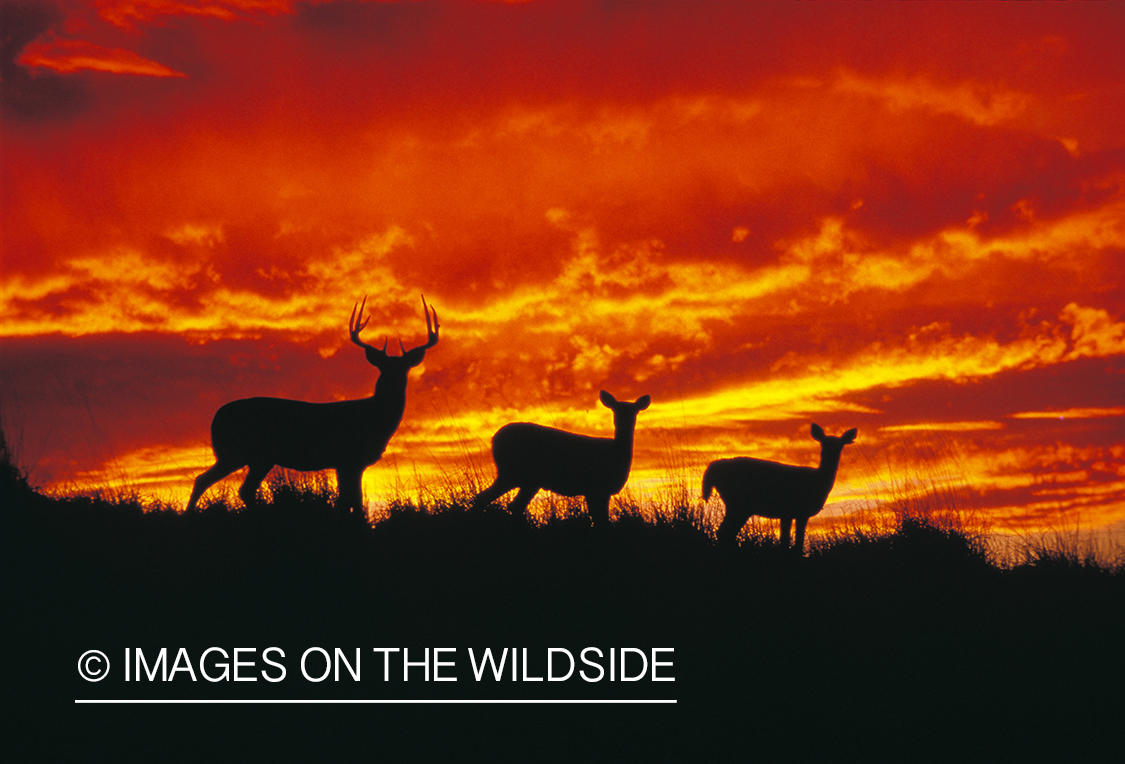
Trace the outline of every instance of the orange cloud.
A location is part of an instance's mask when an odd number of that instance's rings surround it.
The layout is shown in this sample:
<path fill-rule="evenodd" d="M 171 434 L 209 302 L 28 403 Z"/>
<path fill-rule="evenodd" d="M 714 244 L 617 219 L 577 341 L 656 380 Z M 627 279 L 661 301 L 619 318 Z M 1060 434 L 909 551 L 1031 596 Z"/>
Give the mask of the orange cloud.
<path fill-rule="evenodd" d="M 834 89 L 840 92 L 875 98 L 885 103 L 892 112 L 913 109 L 924 109 L 937 114 L 952 114 L 979 126 L 991 126 L 1016 120 L 1026 113 L 1031 97 L 1027 94 L 968 80 L 952 85 L 938 85 L 926 77 L 873 79 L 845 69 L 837 72 L 831 82 Z"/>
<path fill-rule="evenodd" d="M 106 48 L 87 41 L 52 38 L 37 40 L 26 46 L 17 61 L 21 66 L 46 68 L 61 73 L 70 73 L 86 70 L 157 77 L 185 77 L 186 75 L 153 61 L 146 59 L 134 52 L 120 48 Z"/>
<path fill-rule="evenodd" d="M 228 21 L 247 16 L 252 17 L 256 14 L 276 15 L 293 11 L 294 3 L 290 0 L 214 0 L 210 2 L 182 2 L 175 0 L 109 0 L 97 3 L 100 17 L 121 28 L 132 29 L 145 24 L 157 23 L 164 17 L 207 17 Z"/>

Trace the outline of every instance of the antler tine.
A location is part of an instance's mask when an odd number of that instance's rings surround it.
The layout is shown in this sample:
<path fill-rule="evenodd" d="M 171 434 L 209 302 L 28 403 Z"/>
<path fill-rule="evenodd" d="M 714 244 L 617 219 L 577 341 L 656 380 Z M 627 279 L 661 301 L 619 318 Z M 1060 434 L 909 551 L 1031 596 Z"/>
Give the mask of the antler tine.
<path fill-rule="evenodd" d="M 436 312 L 436 308 L 428 306 L 423 295 L 422 296 L 423 308 L 427 326 L 428 340 L 424 347 L 428 348 L 437 344 L 439 338 L 438 333 L 440 326 Z M 433 314 L 433 321 L 431 326 L 431 310 Z"/>
<path fill-rule="evenodd" d="M 426 342 L 417 346 L 410 351 L 406 351 L 400 340 L 400 344 L 403 348 L 403 353 L 410 352 L 417 350 L 425 350 L 432 347 L 438 343 L 438 330 L 440 327 L 437 320 L 436 310 L 426 304 L 424 296 L 422 298 L 424 314 L 426 319 L 428 337 Z M 431 322 L 431 310 L 434 314 Z"/>
<path fill-rule="evenodd" d="M 375 349 L 373 346 L 361 340 L 359 336 L 360 332 L 366 327 L 370 319 L 369 315 L 367 319 L 362 318 L 366 303 L 366 296 L 364 296 L 362 304 L 353 306 L 353 310 L 349 322 L 349 334 L 352 342 L 366 349 Z"/>
<path fill-rule="evenodd" d="M 368 324 L 370 316 L 364 319 L 363 314 L 366 303 L 366 295 L 362 303 L 354 307 L 349 322 L 349 331 L 351 339 L 354 343 L 369 350 L 386 354 L 389 338 L 385 338 L 383 347 L 380 349 L 361 340 L 359 334 Z M 428 341 L 414 349 L 428 349 L 438 343 L 438 331 L 440 327 L 435 309 L 427 305 L 423 296 L 423 306 L 427 324 Z M 403 355 L 411 351 L 407 351 L 401 339 L 399 339 L 400 348 Z"/>

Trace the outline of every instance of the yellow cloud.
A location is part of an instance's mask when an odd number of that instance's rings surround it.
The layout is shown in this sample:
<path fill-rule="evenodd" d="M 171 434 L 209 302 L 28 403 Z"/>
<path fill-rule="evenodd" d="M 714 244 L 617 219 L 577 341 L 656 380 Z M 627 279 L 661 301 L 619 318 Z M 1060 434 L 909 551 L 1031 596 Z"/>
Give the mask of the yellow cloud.
<path fill-rule="evenodd" d="M 1024 412 L 1012 414 L 1012 418 L 1025 419 L 1077 419 L 1125 416 L 1125 407 L 1115 407 L 1111 408 L 1070 408 L 1058 411 Z"/>
<path fill-rule="evenodd" d="M 974 421 L 970 422 L 924 422 L 880 427 L 880 431 L 889 433 L 918 431 L 927 432 L 967 432 L 1003 429 L 1004 425 L 1000 422 L 990 421 Z"/>
<path fill-rule="evenodd" d="M 1075 347 L 1068 355 L 1068 360 L 1086 357 L 1098 358 L 1125 353 L 1125 323 L 1113 321 L 1106 310 L 1082 307 L 1070 302 L 1063 310 L 1061 318 L 1074 326 L 1071 335 Z"/>
<path fill-rule="evenodd" d="M 782 261 L 807 264 L 813 284 L 831 288 L 830 300 L 841 299 L 856 291 L 870 288 L 900 293 L 938 274 L 956 280 L 972 278 L 973 270 L 990 260 L 1037 261 L 1055 264 L 1084 262 L 1092 253 L 1125 248 L 1125 203 L 1113 202 L 1099 208 L 1073 213 L 1059 219 L 1037 223 L 1026 230 L 1004 236 L 986 237 L 976 232 L 970 222 L 963 227 L 948 228 L 934 235 L 913 242 L 900 249 L 878 249 L 866 242 L 860 232 L 847 229 L 841 217 L 822 218 L 817 234 L 789 243 Z M 1082 316 L 1084 330 L 1086 324 L 1094 320 L 1094 316 Z M 1106 336 L 1102 342 L 1116 343 L 1118 338 Z M 786 286 L 790 288 L 795 285 L 788 280 Z M 1098 331 L 1091 323 L 1089 330 Z"/>

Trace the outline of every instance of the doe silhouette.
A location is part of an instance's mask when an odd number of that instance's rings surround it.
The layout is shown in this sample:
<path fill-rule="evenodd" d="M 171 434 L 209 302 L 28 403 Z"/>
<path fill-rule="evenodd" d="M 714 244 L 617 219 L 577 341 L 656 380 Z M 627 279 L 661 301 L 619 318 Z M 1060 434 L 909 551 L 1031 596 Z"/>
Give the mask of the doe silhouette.
<path fill-rule="evenodd" d="M 427 342 L 407 351 L 400 341 L 401 356 L 390 356 L 386 351 L 387 341 L 381 349 L 362 341 L 359 335 L 371 318 L 362 319 L 367 299 L 353 309 L 349 323 L 350 341 L 365 349 L 367 361 L 380 371 L 372 396 L 362 399 L 320 403 L 258 396 L 227 403 L 216 412 L 211 425 L 212 445 L 216 460 L 214 465 L 196 478 L 187 509 L 193 509 L 204 492 L 215 483 L 244 466 L 250 467 L 238 493 L 245 505 L 254 505 L 261 482 L 275 465 L 301 471 L 336 470 L 340 506 L 363 514 L 362 476 L 366 468 L 379 460 L 403 417 L 409 370 L 423 362 L 425 351 L 439 342 L 437 312 L 422 298 L 428 336 Z"/>
<path fill-rule="evenodd" d="M 833 486 L 843 448 L 856 440 L 857 429 L 853 428 L 840 436 L 828 436 L 815 422 L 811 427 L 811 436 L 822 444 L 819 467 L 796 466 L 747 457 L 716 460 L 709 464 L 703 475 L 702 494 L 704 502 L 710 498 L 713 489 L 718 492 L 725 506 L 725 515 L 717 532 L 718 542 L 733 546 L 741 529 L 751 515 L 780 519 L 780 540 L 783 547 L 789 548 L 791 524 L 796 521 L 795 550 L 803 554 L 805 529 L 809 518 L 820 512 Z"/>
<path fill-rule="evenodd" d="M 508 511 L 522 515 L 535 494 L 542 488 L 564 496 L 583 496 L 595 526 L 606 527 L 609 523 L 609 501 L 627 482 L 631 464 L 637 414 L 649 407 L 651 399 L 647 394 L 632 402 L 618 401 L 607 392 L 601 390 L 600 401 L 614 412 L 615 434 L 613 438 L 591 437 L 530 423 L 512 423 L 499 428 L 492 440 L 492 452 L 497 471 L 497 479 L 474 499 L 473 509 L 484 507 L 514 488 L 520 488 Z"/>

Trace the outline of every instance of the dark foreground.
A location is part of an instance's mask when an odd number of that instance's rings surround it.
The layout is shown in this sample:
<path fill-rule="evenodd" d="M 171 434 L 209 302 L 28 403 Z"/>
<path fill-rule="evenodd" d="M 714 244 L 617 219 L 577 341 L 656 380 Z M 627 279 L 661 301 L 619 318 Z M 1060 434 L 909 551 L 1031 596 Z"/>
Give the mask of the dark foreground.
<path fill-rule="evenodd" d="M 688 523 L 651 525 L 629 517 L 598 534 L 581 518 L 536 528 L 502 515 L 400 513 L 373 529 L 300 495 L 254 511 L 206 510 L 183 516 L 85 500 L 50 501 L 8 480 L 2 499 L 3 682 L 7 722 L 4 749 L 52 760 L 57 748 L 78 760 L 161 760 L 179 754 L 225 760 L 371 758 L 464 760 L 515 754 L 524 760 L 710 760 L 732 756 L 748 761 L 892 759 L 911 761 L 1097 760 L 1119 750 L 1125 638 L 1125 574 L 1049 556 L 1013 570 L 993 568 L 962 538 L 913 522 L 888 538 L 836 545 L 795 560 L 766 544 L 723 552 Z M 676 704 L 498 704 L 78 705 L 76 699 L 135 700 L 675 700 Z M 311 647 L 342 654 L 361 675 L 357 681 L 346 665 L 317 683 L 302 676 L 301 658 Z M 471 658 L 507 647 L 520 655 L 520 670 L 476 679 Z M 111 665 L 105 680 L 87 683 L 77 672 L 80 655 L 101 649 Z M 311 651 L 305 669 L 315 679 L 328 667 L 321 652 Z M 561 650 L 547 666 L 548 648 L 565 648 L 577 661 L 573 675 L 559 682 L 569 666 Z M 620 647 L 626 650 L 626 683 L 619 680 Z M 403 682 L 403 648 L 414 663 Z M 609 681 L 609 650 L 615 649 L 614 681 Z M 127 649 L 132 681 L 124 679 Z"/>

